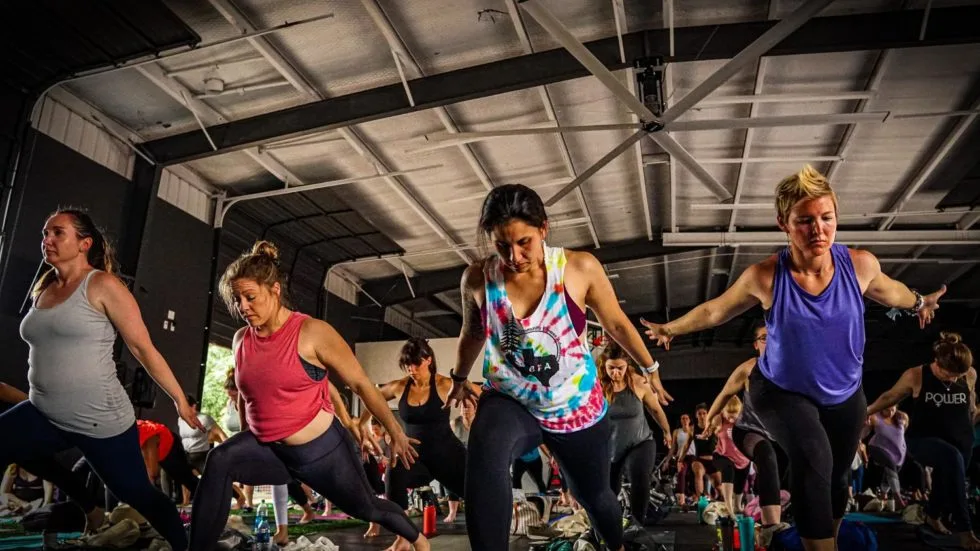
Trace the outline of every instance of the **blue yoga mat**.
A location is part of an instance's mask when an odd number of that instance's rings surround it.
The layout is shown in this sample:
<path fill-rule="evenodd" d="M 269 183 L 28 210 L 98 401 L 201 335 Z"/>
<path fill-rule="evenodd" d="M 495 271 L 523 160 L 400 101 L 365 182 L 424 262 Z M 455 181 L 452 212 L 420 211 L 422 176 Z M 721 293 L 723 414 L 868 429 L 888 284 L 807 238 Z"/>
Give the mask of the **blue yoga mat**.
<path fill-rule="evenodd" d="M 899 523 L 903 522 L 901 517 L 876 515 L 858 512 L 845 514 L 845 520 L 856 522 L 861 522 L 867 524 L 886 524 Z"/>
<path fill-rule="evenodd" d="M 27 549 L 43 549 L 43 536 L 39 535 L 31 535 L 29 536 L 21 536 L 0 538 L 0 550 Z M 82 535 L 79 531 L 72 533 L 57 533 L 58 540 L 73 539 L 77 539 Z"/>

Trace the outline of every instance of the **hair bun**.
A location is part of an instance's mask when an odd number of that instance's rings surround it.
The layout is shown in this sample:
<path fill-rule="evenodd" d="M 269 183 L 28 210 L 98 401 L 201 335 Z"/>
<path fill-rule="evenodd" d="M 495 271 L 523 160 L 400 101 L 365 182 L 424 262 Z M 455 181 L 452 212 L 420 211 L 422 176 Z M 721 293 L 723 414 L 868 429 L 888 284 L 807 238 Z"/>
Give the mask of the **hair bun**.
<path fill-rule="evenodd" d="M 962 337 L 958 333 L 948 332 L 940 332 L 940 344 L 956 344 L 962 342 Z"/>
<path fill-rule="evenodd" d="M 262 240 L 257 242 L 253 245 L 251 253 L 252 255 L 267 256 L 274 262 L 278 264 L 279 258 L 279 251 L 276 245 L 269 241 Z"/>

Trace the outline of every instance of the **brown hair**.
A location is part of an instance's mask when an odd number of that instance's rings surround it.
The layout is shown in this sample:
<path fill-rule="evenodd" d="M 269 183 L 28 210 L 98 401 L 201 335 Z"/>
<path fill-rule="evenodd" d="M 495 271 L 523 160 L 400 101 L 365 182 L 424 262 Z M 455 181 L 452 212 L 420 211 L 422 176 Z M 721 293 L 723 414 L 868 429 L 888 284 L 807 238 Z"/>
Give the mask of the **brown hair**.
<path fill-rule="evenodd" d="M 437 370 L 436 360 L 434 352 L 426 339 L 419 337 L 412 337 L 406 341 L 401 349 L 399 359 L 399 367 L 404 370 L 408 365 L 421 365 L 422 361 L 426 359 L 431 359 L 429 366 L 429 370 L 430 374 L 435 374 Z"/>
<path fill-rule="evenodd" d="M 114 256 L 114 249 L 86 211 L 76 208 L 61 208 L 48 215 L 48 219 L 61 214 L 72 216 L 72 225 L 75 230 L 78 239 L 92 238 L 92 245 L 87 252 L 87 262 L 94 268 L 114 275 L 118 272 Z M 47 287 L 54 283 L 57 277 L 54 268 L 50 268 L 41 277 L 35 285 L 32 291 L 32 298 L 38 298 Z"/>
<path fill-rule="evenodd" d="M 939 340 L 933 345 L 933 350 L 936 363 L 944 370 L 952 373 L 961 374 L 966 373 L 973 364 L 973 357 L 970 349 L 962 340 L 960 334 L 949 332 L 941 332 Z"/>
<path fill-rule="evenodd" d="M 236 390 L 238 389 L 236 381 L 234 375 L 230 373 L 226 378 L 224 385 L 224 390 Z"/>
<path fill-rule="evenodd" d="M 279 283 L 281 288 L 280 299 L 284 305 L 288 304 L 286 297 L 286 285 L 285 276 L 280 270 L 279 251 L 276 245 L 269 241 L 261 240 L 255 243 L 250 251 L 241 255 L 226 268 L 219 283 L 219 292 L 228 309 L 233 317 L 237 314 L 232 286 L 234 282 L 240 279 L 249 279 L 268 287 L 272 287 L 275 283 Z"/>
<path fill-rule="evenodd" d="M 776 193 L 775 204 L 778 218 L 783 224 L 788 223 L 790 211 L 797 202 L 803 199 L 813 199 L 831 195 L 836 212 L 838 205 L 837 197 L 826 177 L 808 164 L 798 172 L 782 180 L 776 187 Z"/>
<path fill-rule="evenodd" d="M 609 343 L 605 348 L 599 357 L 597 363 L 599 377 L 603 392 L 607 401 L 611 401 L 613 393 L 612 386 L 612 381 L 608 374 L 605 366 L 607 361 L 612 360 L 625 360 L 627 364 L 627 372 L 625 375 L 625 382 L 628 388 L 635 393 L 630 374 L 630 369 L 632 364 L 631 359 L 624 349 L 611 339 Z"/>

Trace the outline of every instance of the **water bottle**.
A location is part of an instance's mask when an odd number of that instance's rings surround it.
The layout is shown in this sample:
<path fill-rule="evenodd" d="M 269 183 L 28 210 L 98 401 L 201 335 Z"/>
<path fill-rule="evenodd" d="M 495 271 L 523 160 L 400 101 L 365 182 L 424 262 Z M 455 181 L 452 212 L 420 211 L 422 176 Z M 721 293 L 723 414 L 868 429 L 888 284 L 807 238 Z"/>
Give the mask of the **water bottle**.
<path fill-rule="evenodd" d="M 709 503 L 707 496 L 701 495 L 697 503 L 697 523 L 700 524 L 704 523 L 703 514 Z"/>
<path fill-rule="evenodd" d="M 271 547 L 271 532 L 267 517 L 268 517 L 268 507 L 263 500 L 257 509 L 254 526 L 254 540 L 253 551 L 268 551 Z"/>

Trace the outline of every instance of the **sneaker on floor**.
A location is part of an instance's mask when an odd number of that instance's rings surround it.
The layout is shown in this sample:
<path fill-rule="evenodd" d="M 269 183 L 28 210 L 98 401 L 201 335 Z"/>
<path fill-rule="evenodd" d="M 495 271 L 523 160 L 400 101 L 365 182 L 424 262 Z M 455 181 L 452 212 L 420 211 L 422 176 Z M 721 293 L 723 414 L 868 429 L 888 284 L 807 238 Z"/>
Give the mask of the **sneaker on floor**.
<path fill-rule="evenodd" d="M 540 525 L 527 527 L 527 537 L 532 541 L 548 541 L 562 535 L 562 532 L 554 529 L 545 523 Z"/>

